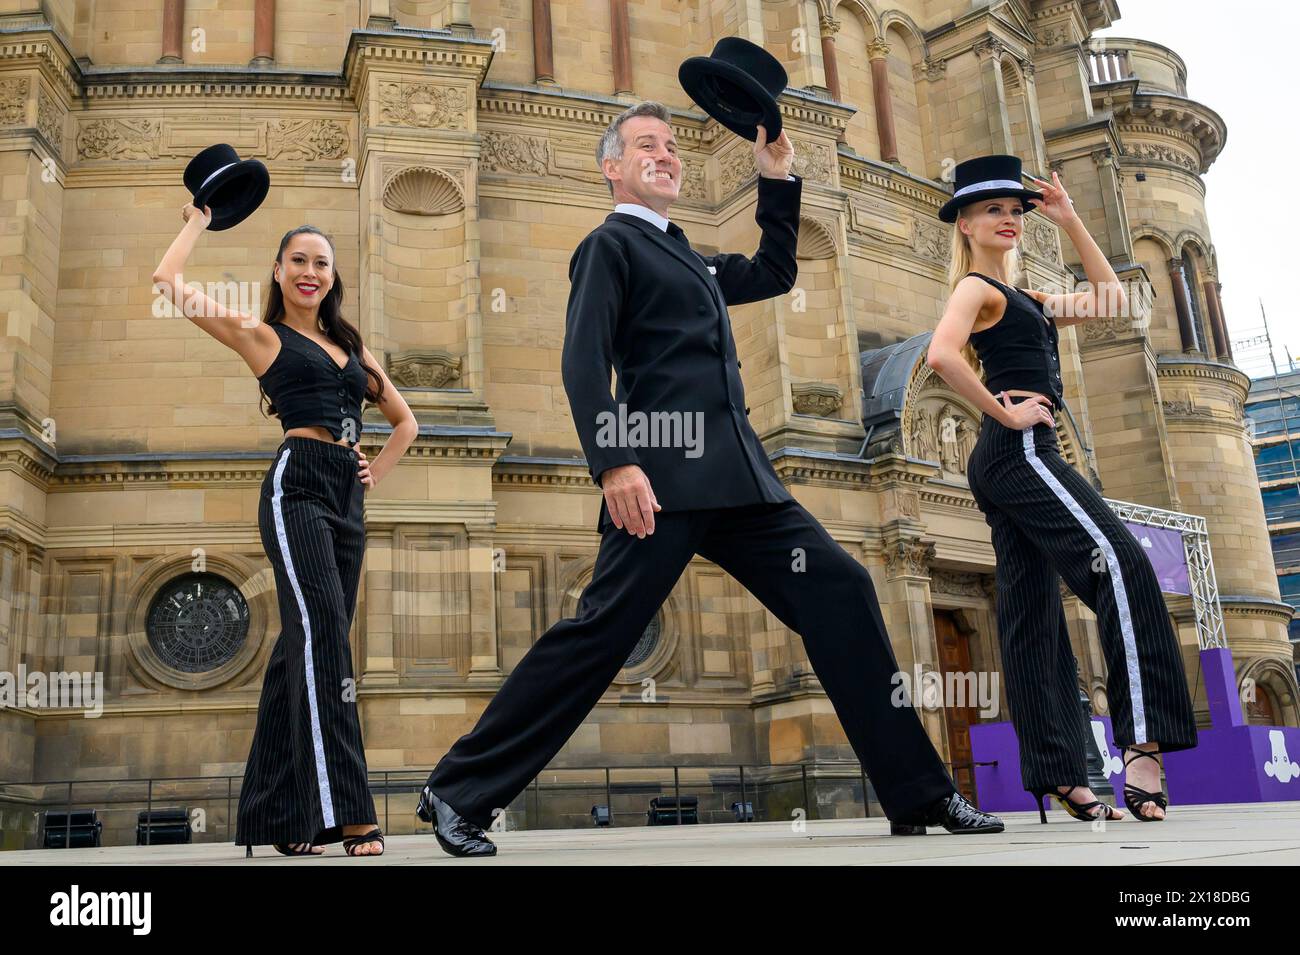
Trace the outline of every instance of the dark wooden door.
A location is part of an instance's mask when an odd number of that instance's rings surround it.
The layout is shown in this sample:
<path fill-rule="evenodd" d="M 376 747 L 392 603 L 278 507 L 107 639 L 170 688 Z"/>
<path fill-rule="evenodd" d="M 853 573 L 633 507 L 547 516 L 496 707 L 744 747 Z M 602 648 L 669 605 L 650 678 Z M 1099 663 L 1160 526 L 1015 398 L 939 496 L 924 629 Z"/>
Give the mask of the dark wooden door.
<path fill-rule="evenodd" d="M 968 640 L 957 625 L 956 617 L 952 611 L 934 610 L 934 618 L 940 668 L 944 676 L 944 714 L 946 722 L 954 780 L 960 792 L 972 802 L 976 802 L 975 777 L 972 762 L 969 727 L 979 721 L 978 698 L 971 693 L 971 658 Z M 956 686 L 965 692 L 965 699 L 948 699 L 948 689 Z M 948 673 L 956 674 L 960 679 L 949 680 Z M 952 705 L 959 701 L 967 704 L 962 706 Z"/>

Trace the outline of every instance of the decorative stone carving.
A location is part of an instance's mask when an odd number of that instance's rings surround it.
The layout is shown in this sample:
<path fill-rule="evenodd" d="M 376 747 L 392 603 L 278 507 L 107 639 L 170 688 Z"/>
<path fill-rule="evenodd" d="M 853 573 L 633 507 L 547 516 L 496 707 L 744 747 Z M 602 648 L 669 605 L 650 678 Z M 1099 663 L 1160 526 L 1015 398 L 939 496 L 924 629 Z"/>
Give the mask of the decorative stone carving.
<path fill-rule="evenodd" d="M 550 147 L 545 137 L 523 135 L 514 133 L 488 131 L 483 133 L 479 164 L 479 170 L 493 172 L 509 172 L 526 175 L 543 176 L 548 174 Z"/>
<path fill-rule="evenodd" d="M 933 542 L 920 539 L 903 537 L 886 544 L 884 551 L 887 578 L 893 579 L 902 576 L 911 576 L 926 577 L 935 554 L 935 546 Z"/>
<path fill-rule="evenodd" d="M 924 79 L 930 82 L 935 82 L 944 78 L 946 74 L 946 60 L 926 58 L 917 65 L 913 71 L 914 79 L 919 80 Z"/>
<path fill-rule="evenodd" d="M 837 385 L 818 382 L 796 382 L 791 385 L 792 399 L 795 413 L 827 417 L 840 409 L 843 399 L 843 391 Z"/>
<path fill-rule="evenodd" d="M 1022 234 L 1026 251 L 1055 265 L 1061 265 L 1061 256 L 1057 230 L 1051 223 L 1036 218 L 1028 220 Z"/>
<path fill-rule="evenodd" d="M 0 80 L 0 125 L 23 125 L 26 120 L 26 105 L 30 88 L 28 79 L 24 78 Z"/>
<path fill-rule="evenodd" d="M 1175 165 L 1194 173 L 1198 172 L 1199 164 L 1195 158 L 1166 145 L 1139 142 L 1125 145 L 1124 152 L 1126 157 L 1136 160 L 1162 162 Z"/>
<path fill-rule="evenodd" d="M 45 138 L 54 148 L 57 153 L 62 154 L 63 130 L 63 112 L 55 102 L 42 91 L 38 89 L 37 108 L 37 128 Z"/>
<path fill-rule="evenodd" d="M 1197 404 L 1190 392 L 1185 391 L 1177 394 L 1169 400 L 1162 400 L 1162 408 L 1166 415 L 1180 416 L 1213 417 L 1213 413 L 1211 409 Z"/>
<path fill-rule="evenodd" d="M 442 170 L 430 167 L 419 166 L 407 168 L 391 176 L 384 187 L 383 200 L 384 206 L 396 212 L 424 216 L 445 215 L 464 209 L 465 203 L 460 188 L 450 175 Z"/>
<path fill-rule="evenodd" d="M 831 178 L 831 148 L 824 144 L 810 143 L 800 140 L 793 143 L 794 155 L 791 172 L 810 182 L 829 182 Z M 750 156 L 752 166 L 752 152 Z"/>
<path fill-rule="evenodd" d="M 944 471 L 964 475 L 978 435 L 978 425 L 970 416 L 951 402 L 945 402 L 940 406 L 917 404 L 910 413 L 906 438 L 908 455 L 919 459 L 939 462 Z"/>
<path fill-rule="evenodd" d="M 1069 44 L 1071 40 L 1071 34 L 1068 28 L 1062 27 L 1049 27 L 1042 30 L 1037 39 L 1037 46 L 1047 48 Z"/>
<path fill-rule="evenodd" d="M 800 259 L 823 259 L 835 257 L 837 251 L 836 243 L 830 226 L 818 219 L 808 216 L 800 216 L 796 257 Z"/>
<path fill-rule="evenodd" d="M 912 250 L 922 257 L 946 266 L 948 261 L 951 243 L 950 228 L 945 228 L 917 217 L 913 221 Z"/>
<path fill-rule="evenodd" d="M 686 159 L 682 161 L 682 180 L 678 198 L 687 200 L 700 201 L 707 201 L 708 195 L 704 172 L 704 163 L 698 160 Z"/>
<path fill-rule="evenodd" d="M 134 120 L 102 119 L 89 122 L 82 126 L 77 136 L 77 149 L 79 158 L 83 160 L 113 159 L 122 160 L 152 159 L 158 157 L 161 134 L 161 123 L 153 120 Z"/>
<path fill-rule="evenodd" d="M 423 128 L 465 129 L 467 121 L 467 99 L 465 89 L 458 87 L 445 87 L 424 83 L 400 83 L 389 82 L 380 84 L 379 91 L 381 124 Z"/>
<path fill-rule="evenodd" d="M 1009 52 L 1007 48 L 1000 40 L 990 35 L 985 35 L 975 42 L 972 47 L 972 51 L 981 60 L 991 57 L 996 61 L 1000 62 L 1002 57 Z"/>
<path fill-rule="evenodd" d="M 460 379 L 461 359 L 443 350 L 410 350 L 390 358 L 388 372 L 390 378 L 397 387 L 435 389 L 447 387 L 448 383 Z"/>
<path fill-rule="evenodd" d="M 985 575 L 945 570 L 934 570 L 931 575 L 931 591 L 944 594 L 982 598 L 987 597 L 985 581 Z"/>
<path fill-rule="evenodd" d="M 266 126 L 266 158 L 294 161 L 305 161 L 339 159 L 348 154 L 349 139 L 346 127 L 337 121 L 321 119 L 304 120 L 285 120 L 268 122 Z"/>
<path fill-rule="evenodd" d="M 744 145 L 735 147 L 720 158 L 719 163 L 723 196 L 729 195 L 738 189 L 751 178 L 757 175 L 757 171 L 752 154 Z"/>
<path fill-rule="evenodd" d="M 1096 318 L 1081 323 L 1077 326 L 1082 332 L 1085 345 L 1116 340 L 1121 337 L 1130 337 L 1135 334 L 1140 335 L 1144 334 L 1144 324 L 1139 320 L 1131 317 L 1115 316 L 1114 317 Z"/>
<path fill-rule="evenodd" d="M 919 498 L 917 494 L 912 492 L 901 492 L 897 495 L 900 514 L 906 517 L 919 520 L 920 516 L 919 509 Z"/>

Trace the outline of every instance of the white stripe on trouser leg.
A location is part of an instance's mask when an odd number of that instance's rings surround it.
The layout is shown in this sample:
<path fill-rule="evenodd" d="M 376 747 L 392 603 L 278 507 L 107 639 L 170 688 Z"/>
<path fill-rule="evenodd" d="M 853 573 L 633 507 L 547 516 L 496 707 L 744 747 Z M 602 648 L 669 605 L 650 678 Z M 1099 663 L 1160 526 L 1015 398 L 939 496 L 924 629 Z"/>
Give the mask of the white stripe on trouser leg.
<path fill-rule="evenodd" d="M 1125 655 L 1136 743 L 1147 743 L 1144 706 L 1135 638 L 1125 584 L 1121 575 L 1118 559 L 1111 544 L 1097 525 L 1037 456 L 1034 447 L 1034 430 L 1032 426 L 1022 430 L 1023 445 L 1027 460 L 1049 488 L 1086 530 L 1105 557 L 1114 593 Z"/>
<path fill-rule="evenodd" d="M 316 693 L 313 657 L 311 624 L 305 600 L 294 570 L 281 504 L 282 490 L 282 475 L 290 453 L 287 448 L 275 471 L 272 503 L 277 536 L 283 561 L 299 607 L 304 633 L 304 661 L 316 771 L 324 824 L 325 829 L 335 826 L 331 794 L 325 758 Z"/>

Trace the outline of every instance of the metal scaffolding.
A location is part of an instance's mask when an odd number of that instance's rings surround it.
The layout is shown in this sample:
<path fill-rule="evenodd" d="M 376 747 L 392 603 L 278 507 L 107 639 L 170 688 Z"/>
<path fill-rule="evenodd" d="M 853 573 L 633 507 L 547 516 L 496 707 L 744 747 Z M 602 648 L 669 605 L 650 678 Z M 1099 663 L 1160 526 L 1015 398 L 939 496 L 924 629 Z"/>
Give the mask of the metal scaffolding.
<path fill-rule="evenodd" d="M 1187 564 L 1192 601 L 1200 649 L 1227 648 L 1220 601 L 1212 559 L 1209 536 L 1206 521 L 1200 516 L 1106 498 L 1106 503 L 1120 519 L 1130 523 L 1158 528 L 1176 530 L 1180 532 Z"/>

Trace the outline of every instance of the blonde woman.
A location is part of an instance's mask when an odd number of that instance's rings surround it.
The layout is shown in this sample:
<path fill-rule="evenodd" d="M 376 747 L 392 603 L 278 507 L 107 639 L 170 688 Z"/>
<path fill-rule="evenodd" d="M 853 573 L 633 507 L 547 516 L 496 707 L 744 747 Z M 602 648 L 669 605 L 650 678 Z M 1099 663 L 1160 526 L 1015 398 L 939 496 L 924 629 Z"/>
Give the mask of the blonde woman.
<path fill-rule="evenodd" d="M 951 295 L 928 349 L 928 364 L 984 415 L 968 466 L 970 489 L 990 528 L 996 560 L 997 618 L 1011 717 L 1019 741 L 1022 778 L 1047 822 L 1041 799 L 1051 795 L 1076 819 L 1120 819 L 1124 813 L 1097 800 L 1087 785 L 1085 723 L 1079 714 L 1075 664 L 1058 587 L 1058 575 L 1096 615 L 1106 664 L 1114 737 L 1125 750 L 1125 803 L 1138 821 L 1163 820 L 1168 800 L 1161 790 L 1159 753 L 1194 747 L 1197 734 L 1180 653 L 1154 570 L 1138 542 L 1090 484 L 1059 455 L 1054 414 L 1063 406 L 1058 327 L 1118 313 L 1127 306 L 1117 276 L 1074 210 L 1057 173 L 1036 192 L 1022 187 L 1020 159 L 996 154 L 958 164 L 954 196 L 941 210 L 940 219 L 952 224 Z M 1057 296 L 1013 286 L 1024 216 L 1032 203 L 1074 242 L 1092 289 Z M 976 371 L 976 357 L 986 373 L 983 383 Z"/>

